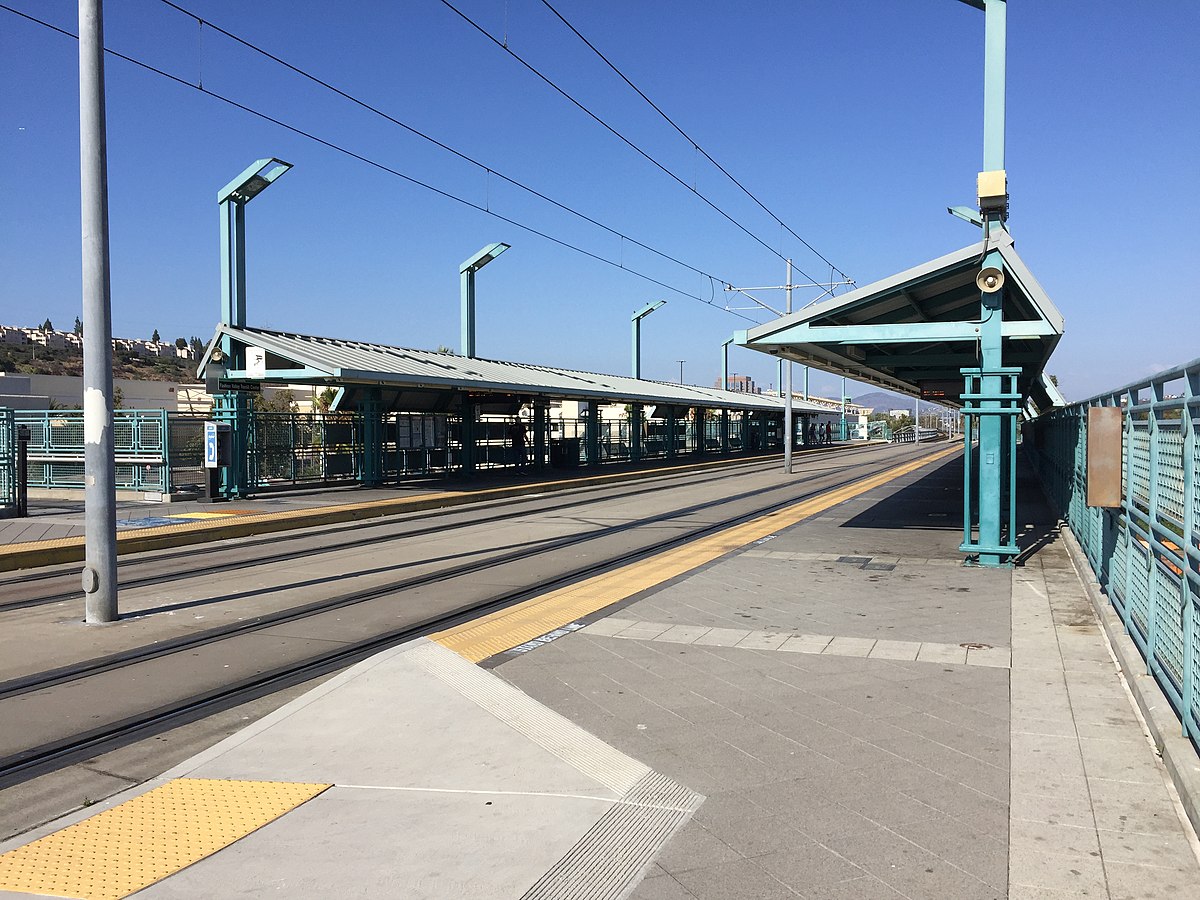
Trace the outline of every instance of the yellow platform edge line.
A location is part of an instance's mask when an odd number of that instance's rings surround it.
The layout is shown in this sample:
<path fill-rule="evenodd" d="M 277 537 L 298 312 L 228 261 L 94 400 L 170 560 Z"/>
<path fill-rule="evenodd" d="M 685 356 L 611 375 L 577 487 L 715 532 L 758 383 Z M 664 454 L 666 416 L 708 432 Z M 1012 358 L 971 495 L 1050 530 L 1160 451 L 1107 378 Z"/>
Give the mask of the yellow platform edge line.
<path fill-rule="evenodd" d="M 753 521 L 736 525 L 688 544 L 547 593 L 465 624 L 429 635 L 430 639 L 476 663 L 525 643 L 579 619 L 702 566 L 726 554 L 959 451 L 957 445 L 783 509 L 767 513 Z"/>
<path fill-rule="evenodd" d="M 337 506 L 223 517 L 219 520 L 182 521 L 176 525 L 124 530 L 117 534 L 117 551 L 119 555 L 186 546 L 220 540 L 241 538 L 303 528 L 346 523 L 365 519 L 465 505 L 532 494 L 546 493 L 643 479 L 682 472 L 764 461 L 770 456 L 745 459 L 723 459 L 629 472 L 600 473 L 568 479 L 488 488 L 477 491 L 449 491 L 425 493 L 402 498 L 375 500 Z M 0 572 L 80 561 L 84 558 L 85 542 L 83 537 L 67 537 L 34 542 L 23 542 L 0 546 Z"/>
<path fill-rule="evenodd" d="M 93 900 L 118 900 L 157 882 L 221 850 L 324 792 L 331 784 L 194 779 L 176 779 L 81 821 L 0 856 L 0 890 Z"/>

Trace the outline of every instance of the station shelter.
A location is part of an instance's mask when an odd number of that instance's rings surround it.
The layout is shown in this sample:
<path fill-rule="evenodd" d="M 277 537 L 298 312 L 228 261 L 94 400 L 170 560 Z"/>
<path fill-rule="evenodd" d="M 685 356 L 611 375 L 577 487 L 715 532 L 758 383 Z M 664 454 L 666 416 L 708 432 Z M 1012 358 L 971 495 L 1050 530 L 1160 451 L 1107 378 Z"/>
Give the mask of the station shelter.
<path fill-rule="evenodd" d="M 350 340 L 223 324 L 217 330 L 198 367 L 216 400 L 213 418 L 228 426 L 232 439 L 230 464 L 221 471 L 220 493 L 227 499 L 255 492 L 261 481 L 250 471 L 255 392 L 263 386 L 305 385 L 335 389 L 328 420 L 352 416 L 361 424 L 354 437 L 328 439 L 358 442 L 362 484 L 377 485 L 405 467 L 395 461 L 417 445 L 407 431 L 403 436 L 397 424 L 417 420 L 448 433 L 439 448 L 441 469 L 469 475 L 500 466 L 528 468 L 593 466 L 608 462 L 779 451 L 783 444 L 784 399 L 780 397 L 496 360 Z M 824 411 L 817 405 L 794 399 L 795 426 L 802 444 L 809 420 Z M 579 411 L 564 419 L 563 408 Z"/>
<path fill-rule="evenodd" d="M 982 565 L 1003 565 L 1018 555 L 1015 456 L 1019 418 L 1035 415 L 1063 402 L 1043 369 L 1063 334 L 1063 318 L 1018 254 L 1007 230 L 997 222 L 987 229 L 983 241 L 741 333 L 734 340 L 741 346 L 903 394 L 959 408 L 964 415 L 964 513 L 962 550 Z"/>

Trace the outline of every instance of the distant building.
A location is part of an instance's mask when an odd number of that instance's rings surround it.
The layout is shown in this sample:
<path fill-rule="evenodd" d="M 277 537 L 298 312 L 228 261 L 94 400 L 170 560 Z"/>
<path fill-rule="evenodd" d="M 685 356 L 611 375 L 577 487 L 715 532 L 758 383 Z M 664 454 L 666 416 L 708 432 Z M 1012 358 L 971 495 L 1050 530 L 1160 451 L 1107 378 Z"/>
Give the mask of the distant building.
<path fill-rule="evenodd" d="M 755 386 L 754 382 L 750 376 L 736 375 L 730 375 L 724 389 L 735 392 L 753 394 L 761 394 L 761 389 Z M 714 387 L 721 389 L 721 380 L 717 379 L 714 383 Z"/>

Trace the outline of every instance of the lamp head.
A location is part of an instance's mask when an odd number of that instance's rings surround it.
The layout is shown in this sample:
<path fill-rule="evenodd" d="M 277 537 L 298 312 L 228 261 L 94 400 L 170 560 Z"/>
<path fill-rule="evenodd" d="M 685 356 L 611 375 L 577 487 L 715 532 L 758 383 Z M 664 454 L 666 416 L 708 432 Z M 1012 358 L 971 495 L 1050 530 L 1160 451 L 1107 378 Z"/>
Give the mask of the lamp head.
<path fill-rule="evenodd" d="M 486 246 L 473 256 L 460 265 L 460 274 L 469 272 L 478 271 L 506 250 L 512 246 L 501 242 Z"/>
<path fill-rule="evenodd" d="M 248 202 L 260 193 L 292 167 L 290 163 L 274 158 L 259 159 L 218 192 L 218 203 L 230 200 L 242 203 Z"/>
<path fill-rule="evenodd" d="M 954 206 L 952 207 L 947 207 L 947 212 L 956 217 L 975 225 L 978 227 L 983 227 L 983 220 L 981 215 L 975 210 L 966 206 Z"/>
<path fill-rule="evenodd" d="M 666 300 L 659 300 L 650 303 L 634 313 L 631 319 L 633 321 L 637 321 L 646 316 L 666 303 Z"/>

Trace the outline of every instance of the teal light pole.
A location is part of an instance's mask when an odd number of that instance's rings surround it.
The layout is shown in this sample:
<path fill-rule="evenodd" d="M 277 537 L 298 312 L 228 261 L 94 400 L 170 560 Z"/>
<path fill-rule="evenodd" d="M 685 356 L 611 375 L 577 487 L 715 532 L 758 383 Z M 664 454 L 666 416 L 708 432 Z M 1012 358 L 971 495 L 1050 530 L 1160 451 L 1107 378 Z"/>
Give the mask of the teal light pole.
<path fill-rule="evenodd" d="M 222 281 L 221 323 L 240 328 L 246 325 L 246 280 L 245 205 L 268 187 L 291 168 L 291 164 L 275 158 L 258 159 L 219 191 L 217 196 L 220 218 L 221 273 Z M 249 409 L 245 395 L 239 392 L 226 392 L 215 396 L 214 417 L 231 425 L 232 449 L 232 464 L 225 470 L 222 494 L 227 498 L 246 493 L 247 467 L 246 453 Z M 245 354 L 242 348 L 235 349 L 231 340 L 226 336 L 222 341 L 222 349 L 228 370 L 241 372 L 245 371 Z"/>
<path fill-rule="evenodd" d="M 461 305 L 460 336 L 460 352 L 464 357 L 474 358 L 476 354 L 475 329 L 475 273 L 512 246 L 505 243 L 494 243 L 484 247 L 460 265 L 460 301 Z"/>
<path fill-rule="evenodd" d="M 729 352 L 730 345 L 734 342 L 735 338 L 731 337 L 722 343 L 722 377 L 721 390 L 729 390 L 729 370 L 728 366 Z"/>
<path fill-rule="evenodd" d="M 632 336 L 632 378 L 641 379 L 641 351 L 640 346 L 641 320 L 652 312 L 665 304 L 667 300 L 658 300 L 648 304 L 634 313 L 631 318 Z"/>

